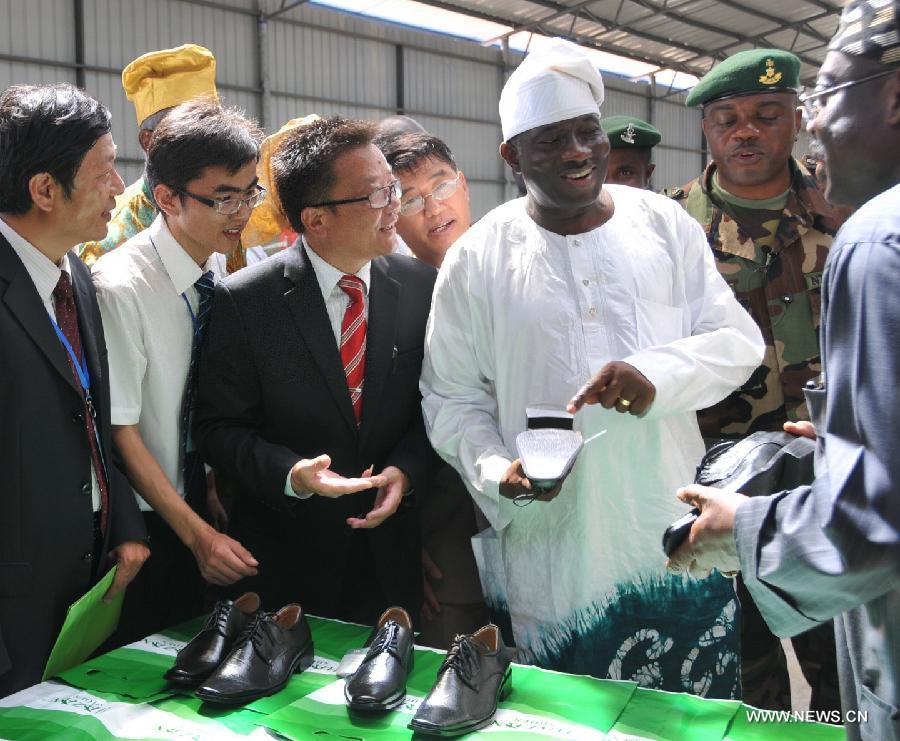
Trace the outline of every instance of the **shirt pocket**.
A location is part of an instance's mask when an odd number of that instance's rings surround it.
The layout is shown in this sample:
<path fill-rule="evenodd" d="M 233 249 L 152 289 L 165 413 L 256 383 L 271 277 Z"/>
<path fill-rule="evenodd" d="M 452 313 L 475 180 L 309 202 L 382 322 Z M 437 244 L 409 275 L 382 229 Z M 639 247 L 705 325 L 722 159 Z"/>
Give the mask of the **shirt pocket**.
<path fill-rule="evenodd" d="M 681 339 L 684 335 L 683 324 L 683 309 L 681 308 L 640 298 L 635 298 L 635 321 L 639 348 L 662 345 Z"/>

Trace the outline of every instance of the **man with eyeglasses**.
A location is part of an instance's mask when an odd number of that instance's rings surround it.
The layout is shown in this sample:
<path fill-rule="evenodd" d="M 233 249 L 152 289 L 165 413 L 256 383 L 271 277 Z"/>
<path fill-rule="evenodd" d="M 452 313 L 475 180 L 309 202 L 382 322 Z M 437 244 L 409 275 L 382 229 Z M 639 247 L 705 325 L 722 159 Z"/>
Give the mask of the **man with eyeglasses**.
<path fill-rule="evenodd" d="M 126 597 L 117 640 L 128 642 L 201 613 L 202 579 L 216 585 L 229 584 L 256 571 L 257 562 L 247 549 L 205 521 L 206 471 L 191 436 L 191 422 L 197 394 L 199 346 L 207 329 L 216 275 L 212 268 L 215 254 L 234 250 L 253 209 L 266 192 L 258 185 L 257 164 L 261 131 L 237 110 L 223 108 L 207 98 L 175 107 L 157 127 L 149 143 L 146 178 L 159 213 L 152 225 L 97 261 L 93 271 L 109 352 L 113 433 L 153 544 L 153 559 Z"/>
<path fill-rule="evenodd" d="M 701 224 L 722 276 L 757 323 L 766 343 L 766 355 L 748 381 L 719 403 L 698 413 L 701 431 L 708 442 L 722 438 L 737 439 L 756 431 L 780 431 L 785 424 L 809 419 L 802 386 L 822 370 L 817 333 L 820 321 L 821 281 L 828 250 L 845 214 L 825 200 L 813 174 L 790 155 L 802 121 L 798 101 L 800 60 L 793 54 L 776 49 L 757 49 L 736 53 L 715 66 L 690 92 L 685 104 L 702 108 L 701 124 L 712 158 L 703 175 L 680 189 L 679 199 L 690 215 Z M 790 710 L 792 706 L 787 660 L 780 641 L 769 631 L 739 576 L 736 584 L 742 607 L 742 682 L 745 702 L 757 707 Z M 792 644 L 811 691 L 812 710 L 837 710 L 839 702 L 832 627 L 827 625 L 795 638 Z"/>
<path fill-rule="evenodd" d="M 416 257 L 439 269 L 448 248 L 469 228 L 471 221 L 468 186 L 463 172 L 459 170 L 451 152 L 443 140 L 426 133 L 412 133 L 390 138 L 380 145 L 388 163 L 401 182 L 402 191 L 397 231 Z"/>
<path fill-rule="evenodd" d="M 313 122 L 288 133 L 274 155 L 275 183 L 282 209 L 301 238 L 290 248 L 223 281 L 218 288 L 210 331 L 203 351 L 196 435 L 203 458 L 238 482 L 241 492 L 231 517 L 230 533 L 250 548 L 260 562 L 259 575 L 241 580 L 230 589 L 235 594 L 252 588 L 268 606 L 299 601 L 310 613 L 373 625 L 387 605 L 402 605 L 415 618 L 423 602 L 417 510 L 408 495 L 414 490 L 424 495 L 436 462 L 424 432 L 418 387 L 426 322 L 436 270 L 420 260 L 393 254 L 401 188 L 379 149 L 373 145 L 374 124 L 337 117 Z"/>
<path fill-rule="evenodd" d="M 739 569 L 764 618 L 778 636 L 791 636 L 834 618 L 843 718 L 849 740 L 896 741 L 900 738 L 900 458 L 897 454 L 900 426 L 896 391 L 900 370 L 900 303 L 896 297 L 900 278 L 900 4 L 895 0 L 865 0 L 847 3 L 812 92 L 801 98 L 810 115 L 807 129 L 824 147 L 828 200 L 857 209 L 840 230 L 829 254 L 823 279 L 822 342 L 823 373 L 805 389 L 813 423 L 797 424 L 795 432 L 818 438 L 815 481 L 809 486 L 749 500 L 741 494 L 690 486 L 678 493 L 681 499 L 702 509 L 686 545 L 672 556 L 673 568 L 703 575 L 711 568 Z"/>

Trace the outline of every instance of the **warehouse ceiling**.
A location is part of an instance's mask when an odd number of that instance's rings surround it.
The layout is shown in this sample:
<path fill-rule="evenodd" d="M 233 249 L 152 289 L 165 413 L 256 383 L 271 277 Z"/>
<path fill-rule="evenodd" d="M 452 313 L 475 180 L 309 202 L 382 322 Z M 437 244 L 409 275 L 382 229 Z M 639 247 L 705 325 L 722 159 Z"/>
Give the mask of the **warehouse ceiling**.
<path fill-rule="evenodd" d="M 828 0 L 418 0 L 428 5 L 462 13 L 509 27 L 511 31 L 490 41 L 496 42 L 522 32 L 569 38 L 578 44 L 668 69 L 702 77 L 716 62 L 738 51 L 758 47 L 777 47 L 795 52 L 802 61 L 801 77 L 806 84 L 811 83 L 825 55 L 827 44 L 836 29 L 840 15 L 840 3 Z"/>

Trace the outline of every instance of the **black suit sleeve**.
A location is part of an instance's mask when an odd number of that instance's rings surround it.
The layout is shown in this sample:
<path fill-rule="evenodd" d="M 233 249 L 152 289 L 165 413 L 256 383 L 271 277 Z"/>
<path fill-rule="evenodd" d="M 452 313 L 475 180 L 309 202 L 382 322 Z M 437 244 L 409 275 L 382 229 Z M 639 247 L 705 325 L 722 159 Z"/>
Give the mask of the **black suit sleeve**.
<path fill-rule="evenodd" d="M 107 467 L 109 496 L 113 499 L 110 510 L 111 514 L 109 545 L 111 550 L 124 542 L 147 542 L 148 538 L 145 523 L 128 480 L 120 470 L 118 450 L 114 450 L 112 461 L 108 461 Z"/>
<path fill-rule="evenodd" d="M 442 462 L 435 452 L 428 439 L 425 429 L 421 401 L 421 394 L 417 394 L 416 411 L 407 430 L 387 457 L 385 465 L 392 465 L 404 471 L 410 480 L 412 489 L 423 494 L 426 491 Z M 398 260 L 406 269 L 401 279 L 403 290 L 408 296 L 409 304 L 400 312 L 405 320 L 417 326 L 415 332 L 418 338 L 424 338 L 425 327 L 437 272 L 434 268 L 419 261 L 408 260 Z"/>
<path fill-rule="evenodd" d="M 260 434 L 265 421 L 262 394 L 247 335 L 247 329 L 228 287 L 220 283 L 217 288 L 200 360 L 198 400 L 195 416 L 194 440 L 205 461 L 238 482 L 243 490 L 261 499 L 276 509 L 288 510 L 299 502 L 286 495 L 284 491 L 288 474 L 299 456 L 286 446 L 270 443 Z"/>

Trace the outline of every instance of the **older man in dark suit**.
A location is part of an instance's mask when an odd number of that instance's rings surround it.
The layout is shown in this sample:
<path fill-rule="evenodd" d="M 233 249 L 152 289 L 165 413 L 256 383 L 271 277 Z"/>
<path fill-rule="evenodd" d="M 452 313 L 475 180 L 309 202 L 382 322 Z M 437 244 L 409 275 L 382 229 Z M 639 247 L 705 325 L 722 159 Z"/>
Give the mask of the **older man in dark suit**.
<path fill-rule="evenodd" d="M 424 434 L 418 386 L 426 321 L 436 272 L 432 267 L 408 257 L 393 255 L 400 187 L 380 151 L 371 143 L 374 129 L 366 122 L 337 118 L 317 121 L 290 134 L 275 155 L 275 181 L 283 208 L 301 239 L 288 250 L 223 282 L 217 289 L 207 340 L 201 355 L 200 388 L 195 438 L 205 459 L 240 482 L 241 496 L 232 515 L 231 534 L 245 544 L 259 560 L 259 574 L 236 583 L 234 590 L 256 589 L 270 610 L 297 600 L 311 613 L 372 624 L 387 605 L 402 605 L 414 616 L 423 601 L 417 514 L 409 494 L 426 486 L 436 460 Z"/>
<path fill-rule="evenodd" d="M 123 183 L 115 168 L 115 146 L 111 137 L 109 111 L 70 85 L 42 87 L 15 86 L 0 95 L 0 348 L 0 469 L 4 474 L 0 493 L 0 698 L 40 681 L 45 664 L 68 607 L 115 561 L 119 568 L 107 599 L 127 586 L 149 554 L 142 521 L 129 487 L 112 463 L 108 369 L 101 320 L 89 272 L 70 249 L 80 242 L 101 237 Z"/>

